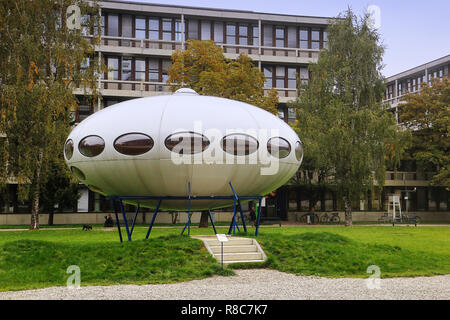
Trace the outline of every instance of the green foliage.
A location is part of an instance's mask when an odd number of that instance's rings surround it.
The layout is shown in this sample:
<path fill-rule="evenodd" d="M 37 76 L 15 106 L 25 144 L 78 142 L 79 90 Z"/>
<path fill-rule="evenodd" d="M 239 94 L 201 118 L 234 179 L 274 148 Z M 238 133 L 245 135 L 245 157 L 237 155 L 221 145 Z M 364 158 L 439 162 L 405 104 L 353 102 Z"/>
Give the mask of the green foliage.
<path fill-rule="evenodd" d="M 398 163 L 410 137 L 396 126 L 394 116 L 387 111 L 382 103 L 384 88 L 381 72 L 383 48 L 379 43 L 379 36 L 377 32 L 367 27 L 367 15 L 359 20 L 349 8 L 345 15 L 331 23 L 328 29 L 328 50 L 321 51 L 317 64 L 310 64 L 311 82 L 300 89 L 298 99 L 290 106 L 297 109 L 297 131 L 304 145 L 305 155 L 299 182 L 309 186 L 315 183 L 327 186 L 335 190 L 340 198 L 344 199 L 346 210 L 346 223 L 351 225 L 351 202 L 356 201 L 376 184 L 382 187 L 387 163 Z"/>
<path fill-rule="evenodd" d="M 402 100 L 403 102 L 399 108 L 399 118 L 401 123 L 407 128 L 412 131 L 413 143 L 409 151 L 410 157 L 416 160 L 422 170 L 437 171 L 433 179 L 433 184 L 450 186 L 450 82 L 449 77 L 442 80 L 433 79 L 431 87 L 426 83 L 423 84 L 420 93 L 408 93 Z"/>
<path fill-rule="evenodd" d="M 221 48 L 215 45 L 213 41 L 189 40 L 185 51 L 178 50 L 172 54 L 172 59 L 173 63 L 168 72 L 169 76 L 168 82 L 172 84 L 171 89 L 174 91 L 182 87 L 188 87 L 203 95 L 208 95 L 221 97 L 240 101 L 261 107 L 267 111 L 276 114 L 277 110 L 276 106 L 278 102 L 277 94 L 275 90 L 270 90 L 268 96 L 264 96 L 264 89 L 265 75 L 253 63 L 252 59 L 243 53 L 235 60 L 226 59 Z"/>
<path fill-rule="evenodd" d="M 95 1 L 91 4 L 81 0 L 64 0 L 55 2 L 51 0 L 18 0 L 0 2 L 0 108 L 1 112 L 0 131 L 5 138 L 0 140 L 0 182 L 2 186 L 14 179 L 19 184 L 19 200 L 32 200 L 32 228 L 38 228 L 39 193 L 46 192 L 39 189 L 48 178 L 50 166 L 62 153 L 64 141 L 70 130 L 70 112 L 76 110 L 78 103 L 72 92 L 75 86 L 82 88 L 91 96 L 91 102 L 99 95 L 95 85 L 98 72 L 102 67 L 97 63 L 92 63 L 85 69 L 80 68 L 93 53 L 95 44 L 99 43 L 100 20 L 98 6 Z M 73 4 L 79 5 L 82 15 L 89 14 L 91 18 L 87 21 L 87 29 L 96 30 L 97 37 L 85 38 L 79 30 L 68 30 L 66 23 L 66 8 Z"/>

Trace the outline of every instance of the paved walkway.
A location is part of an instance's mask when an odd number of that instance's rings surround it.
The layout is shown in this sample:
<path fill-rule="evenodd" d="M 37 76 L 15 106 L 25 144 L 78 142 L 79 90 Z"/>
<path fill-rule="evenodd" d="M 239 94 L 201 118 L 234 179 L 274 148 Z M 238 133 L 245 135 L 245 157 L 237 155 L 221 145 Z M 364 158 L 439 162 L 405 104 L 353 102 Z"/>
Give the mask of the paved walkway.
<path fill-rule="evenodd" d="M 379 289 L 369 289 L 367 285 L 367 279 L 351 278 L 343 278 L 333 279 L 305 276 L 298 276 L 272 270 L 259 269 L 255 270 L 237 270 L 235 276 L 224 277 L 216 276 L 205 279 L 173 284 L 141 285 L 89 286 L 76 289 L 70 289 L 66 287 L 53 287 L 44 289 L 12 292 L 0 292 L 0 300 L 11 299 L 50 299 L 60 300 L 65 299 L 88 300 L 94 299 L 123 300 L 129 299 L 138 300 L 156 300 L 160 299 L 175 300 L 234 299 L 241 300 L 270 299 L 300 300 L 319 299 L 347 300 L 358 299 L 370 300 L 375 299 L 392 299 L 396 300 L 415 299 L 425 300 L 432 299 L 446 300 L 450 299 L 450 275 L 427 277 L 381 279 Z"/>

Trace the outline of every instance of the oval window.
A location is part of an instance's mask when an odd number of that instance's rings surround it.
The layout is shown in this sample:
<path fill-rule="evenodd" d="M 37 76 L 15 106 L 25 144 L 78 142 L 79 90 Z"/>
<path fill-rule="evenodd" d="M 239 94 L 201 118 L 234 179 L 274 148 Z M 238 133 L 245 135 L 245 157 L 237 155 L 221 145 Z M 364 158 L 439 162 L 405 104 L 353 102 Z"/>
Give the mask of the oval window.
<path fill-rule="evenodd" d="M 221 142 L 222 149 L 227 153 L 240 156 L 252 154 L 252 153 L 256 152 L 259 146 L 259 142 L 253 137 L 245 134 L 231 134 L 224 137 Z"/>
<path fill-rule="evenodd" d="M 290 153 L 291 149 L 291 146 L 287 140 L 283 138 L 279 137 L 273 137 L 275 138 L 270 138 L 267 144 L 267 148 L 269 153 L 273 156 L 279 158 L 283 158 L 287 157 Z"/>
<path fill-rule="evenodd" d="M 129 133 L 119 136 L 114 142 L 114 148 L 120 153 L 133 156 L 140 155 L 145 153 L 152 149 L 154 145 L 154 142 L 152 138 L 144 134 L 138 133 Z"/>
<path fill-rule="evenodd" d="M 64 147 L 64 152 L 67 160 L 70 160 L 72 158 L 74 149 L 73 142 L 70 138 L 66 143 Z"/>
<path fill-rule="evenodd" d="M 295 152 L 297 160 L 300 161 L 301 161 L 301 160 L 303 156 L 303 147 L 301 143 L 301 142 L 297 141 L 299 142 L 296 142 Z"/>
<path fill-rule="evenodd" d="M 71 166 L 70 168 L 72 173 L 80 180 L 85 180 L 86 178 L 83 172 L 79 169 L 77 167 Z"/>
<path fill-rule="evenodd" d="M 78 146 L 80 153 L 87 157 L 94 157 L 98 155 L 103 151 L 105 147 L 105 143 L 103 139 L 101 137 L 94 135 L 90 136 L 88 136 L 82 139 L 79 144 Z"/>
<path fill-rule="evenodd" d="M 181 154 L 193 154 L 202 152 L 209 146 L 210 142 L 208 138 L 201 134 L 192 132 L 179 132 L 171 135 L 167 137 L 165 141 L 165 145 L 170 151 Z"/>

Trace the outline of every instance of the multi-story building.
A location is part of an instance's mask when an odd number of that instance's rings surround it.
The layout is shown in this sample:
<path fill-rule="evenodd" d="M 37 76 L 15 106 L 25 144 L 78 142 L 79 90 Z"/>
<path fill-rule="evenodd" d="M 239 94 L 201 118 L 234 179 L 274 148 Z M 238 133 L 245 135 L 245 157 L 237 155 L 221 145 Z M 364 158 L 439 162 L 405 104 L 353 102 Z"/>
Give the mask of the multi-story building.
<path fill-rule="evenodd" d="M 430 181 L 433 173 L 424 173 L 416 170 L 416 165 L 414 161 L 402 161 L 402 168 L 396 172 L 387 172 L 385 189 L 387 193 L 396 193 L 401 195 L 402 207 L 414 211 L 449 211 L 450 207 L 450 192 L 446 190 L 445 186 L 431 186 Z M 431 85 L 431 80 L 435 78 L 442 79 L 449 76 L 450 62 L 450 54 L 443 57 L 394 75 L 386 79 L 386 89 L 384 102 L 390 105 L 391 111 L 395 113 L 398 121 L 398 111 L 401 107 L 402 103 L 401 98 L 408 93 L 418 93 L 425 82 Z"/>

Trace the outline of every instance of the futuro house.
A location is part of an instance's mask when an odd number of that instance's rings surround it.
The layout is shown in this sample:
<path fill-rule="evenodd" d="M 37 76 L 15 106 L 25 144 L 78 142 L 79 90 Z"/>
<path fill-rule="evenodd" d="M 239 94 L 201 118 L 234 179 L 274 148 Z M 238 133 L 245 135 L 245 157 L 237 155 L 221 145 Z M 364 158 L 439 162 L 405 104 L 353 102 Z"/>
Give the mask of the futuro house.
<path fill-rule="evenodd" d="M 234 205 L 232 199 L 195 199 L 196 196 L 233 196 L 229 182 L 239 196 L 262 196 L 276 189 L 287 182 L 299 168 L 303 157 L 302 143 L 296 133 L 284 121 L 260 108 L 239 101 L 209 96 L 202 96 L 190 89 L 183 88 L 171 95 L 142 98 L 126 101 L 104 109 L 88 117 L 73 129 L 65 143 L 64 154 L 66 162 L 73 174 L 93 191 L 109 196 L 187 196 L 189 183 L 192 198 L 191 209 L 196 210 L 215 209 Z M 188 200 L 164 200 L 161 204 L 161 210 L 187 210 Z M 157 200 L 143 200 L 138 203 L 142 207 L 155 208 Z M 264 173 L 272 165 L 273 171 Z M 131 204 L 137 204 L 132 200 L 126 200 Z"/>

